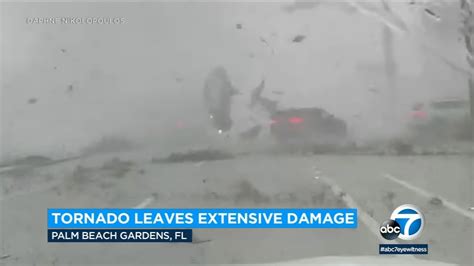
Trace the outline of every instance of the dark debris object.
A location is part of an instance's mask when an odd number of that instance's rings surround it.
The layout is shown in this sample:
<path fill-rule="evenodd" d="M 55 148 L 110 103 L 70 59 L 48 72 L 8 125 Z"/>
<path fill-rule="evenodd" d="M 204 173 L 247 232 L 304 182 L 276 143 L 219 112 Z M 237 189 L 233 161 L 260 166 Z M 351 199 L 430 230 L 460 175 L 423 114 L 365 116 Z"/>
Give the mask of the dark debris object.
<path fill-rule="evenodd" d="M 173 153 L 167 157 L 159 159 L 160 158 L 153 158 L 151 163 L 169 163 L 190 162 L 199 162 L 206 161 L 221 160 L 232 159 L 235 157 L 231 154 L 223 151 L 215 150 L 197 150 L 193 151 Z"/>
<path fill-rule="evenodd" d="M 30 98 L 28 101 L 29 104 L 33 104 L 37 103 L 38 100 L 35 98 Z"/>
<path fill-rule="evenodd" d="M 122 177 L 127 173 L 128 173 L 133 165 L 133 162 L 129 161 L 125 161 L 118 158 L 114 158 L 110 160 L 103 163 L 102 170 L 105 170 L 112 171 L 114 176 L 118 177 Z"/>
<path fill-rule="evenodd" d="M 443 204 L 442 200 L 436 197 L 433 197 L 432 199 L 431 197 L 430 204 L 434 205 L 439 206 Z"/>
<path fill-rule="evenodd" d="M 120 159 L 120 158 L 115 157 L 110 160 L 105 162 L 104 163 L 102 167 L 103 170 L 111 170 L 119 168 L 124 168 L 124 167 L 128 168 L 132 166 L 133 164 L 133 162 L 129 161 L 125 161 Z"/>
<path fill-rule="evenodd" d="M 429 15 L 431 16 L 437 20 L 441 19 L 440 18 L 440 16 L 439 16 L 431 10 L 427 8 L 425 8 L 425 12 Z"/>
<path fill-rule="evenodd" d="M 236 23 L 236 29 L 242 29 L 242 24 L 238 23 L 237 25 Z"/>
<path fill-rule="evenodd" d="M 298 35 L 294 37 L 293 42 L 298 43 L 303 41 L 306 37 L 307 36 L 302 35 Z"/>
<path fill-rule="evenodd" d="M 262 127 L 261 125 L 256 125 L 245 131 L 240 133 L 240 138 L 244 140 L 249 140 L 254 139 L 258 136 L 261 131 Z"/>

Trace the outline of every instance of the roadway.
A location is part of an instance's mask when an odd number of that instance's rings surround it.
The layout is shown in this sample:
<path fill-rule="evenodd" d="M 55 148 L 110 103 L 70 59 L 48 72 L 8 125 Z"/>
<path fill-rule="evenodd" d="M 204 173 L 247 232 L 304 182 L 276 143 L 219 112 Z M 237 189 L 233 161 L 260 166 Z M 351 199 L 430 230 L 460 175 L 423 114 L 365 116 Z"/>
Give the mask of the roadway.
<path fill-rule="evenodd" d="M 123 153 L 91 157 L 32 169 L 18 173 L 7 171 L 2 172 L 1 216 L 2 262 L 8 265 L 31 264 L 63 265 L 68 264 L 186 264 L 269 263 L 330 256 L 378 258 L 378 244 L 382 242 L 377 232 L 379 224 L 388 218 L 395 207 L 407 203 L 415 204 L 422 209 L 426 222 L 425 228 L 420 238 L 411 243 L 429 243 L 429 255 L 416 256 L 416 262 L 431 264 L 434 260 L 455 264 L 472 265 L 474 211 L 468 210 L 473 202 L 472 168 L 474 164 L 473 158 L 468 156 L 418 156 L 310 155 L 248 155 L 229 160 L 177 163 L 151 163 L 151 155 L 143 153 Z M 203 242 L 192 244 L 129 244 L 125 243 L 107 244 L 58 244 L 46 242 L 46 208 L 75 208 L 94 208 L 235 207 L 285 207 L 306 208 L 357 207 L 359 211 L 359 229 L 236 229 L 194 230 L 194 237 Z M 395 256 L 387 256 L 389 262 L 397 263 Z M 112 161 L 116 157 L 121 161 Z"/>

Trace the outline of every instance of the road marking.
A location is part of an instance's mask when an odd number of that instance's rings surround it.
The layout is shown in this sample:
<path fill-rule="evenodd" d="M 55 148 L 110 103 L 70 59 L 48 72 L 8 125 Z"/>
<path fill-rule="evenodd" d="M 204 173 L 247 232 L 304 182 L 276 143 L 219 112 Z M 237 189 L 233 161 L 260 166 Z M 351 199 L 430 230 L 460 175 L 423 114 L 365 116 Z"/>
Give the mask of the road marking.
<path fill-rule="evenodd" d="M 155 200 L 155 197 L 152 196 L 145 199 L 145 200 L 133 208 L 137 209 L 141 209 L 146 207 L 150 204 Z"/>
<path fill-rule="evenodd" d="M 203 165 L 205 162 L 203 161 L 199 162 L 194 164 L 195 167 L 199 167 Z"/>
<path fill-rule="evenodd" d="M 3 166 L 5 167 L 0 167 L 0 174 L 5 173 L 3 172 L 7 172 L 13 169 L 15 169 L 15 166 Z"/>
<path fill-rule="evenodd" d="M 417 193 L 417 194 L 430 199 L 433 198 L 437 198 L 441 200 L 443 205 L 455 212 L 466 217 L 472 219 L 470 220 L 474 220 L 474 214 L 469 212 L 461 207 L 460 207 L 454 203 L 442 197 L 435 195 L 413 185 L 412 185 L 405 181 L 399 179 L 389 174 L 383 174 L 384 177 L 396 183 Z"/>
<path fill-rule="evenodd" d="M 368 213 L 364 211 L 350 195 L 346 193 L 333 181 L 326 177 L 321 177 L 318 179 L 328 185 L 336 197 L 340 197 L 349 208 L 357 209 L 358 215 L 358 220 L 362 221 L 362 222 L 375 237 L 382 243 L 388 243 L 399 244 L 396 240 L 389 241 L 383 238 L 379 232 L 380 224 L 371 217 Z"/>

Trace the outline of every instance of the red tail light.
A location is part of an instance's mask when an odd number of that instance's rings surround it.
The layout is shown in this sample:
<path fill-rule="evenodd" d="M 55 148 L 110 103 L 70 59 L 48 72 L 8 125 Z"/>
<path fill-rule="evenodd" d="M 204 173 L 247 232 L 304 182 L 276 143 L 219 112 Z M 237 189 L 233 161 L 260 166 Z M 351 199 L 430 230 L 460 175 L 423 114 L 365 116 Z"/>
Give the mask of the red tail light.
<path fill-rule="evenodd" d="M 292 124 L 299 124 L 305 121 L 304 120 L 304 119 L 300 117 L 292 117 L 288 119 L 288 122 Z"/>
<path fill-rule="evenodd" d="M 422 119 L 427 118 L 427 113 L 423 111 L 416 111 L 412 112 L 412 117 L 416 119 Z"/>

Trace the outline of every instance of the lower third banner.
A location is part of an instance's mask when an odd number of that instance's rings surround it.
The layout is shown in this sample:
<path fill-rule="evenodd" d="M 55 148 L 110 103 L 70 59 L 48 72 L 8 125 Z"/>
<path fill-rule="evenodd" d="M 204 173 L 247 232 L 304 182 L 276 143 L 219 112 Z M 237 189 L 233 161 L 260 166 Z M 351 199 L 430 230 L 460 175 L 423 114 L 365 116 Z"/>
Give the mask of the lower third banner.
<path fill-rule="evenodd" d="M 192 229 L 113 229 L 48 229 L 48 242 L 192 242 Z"/>

